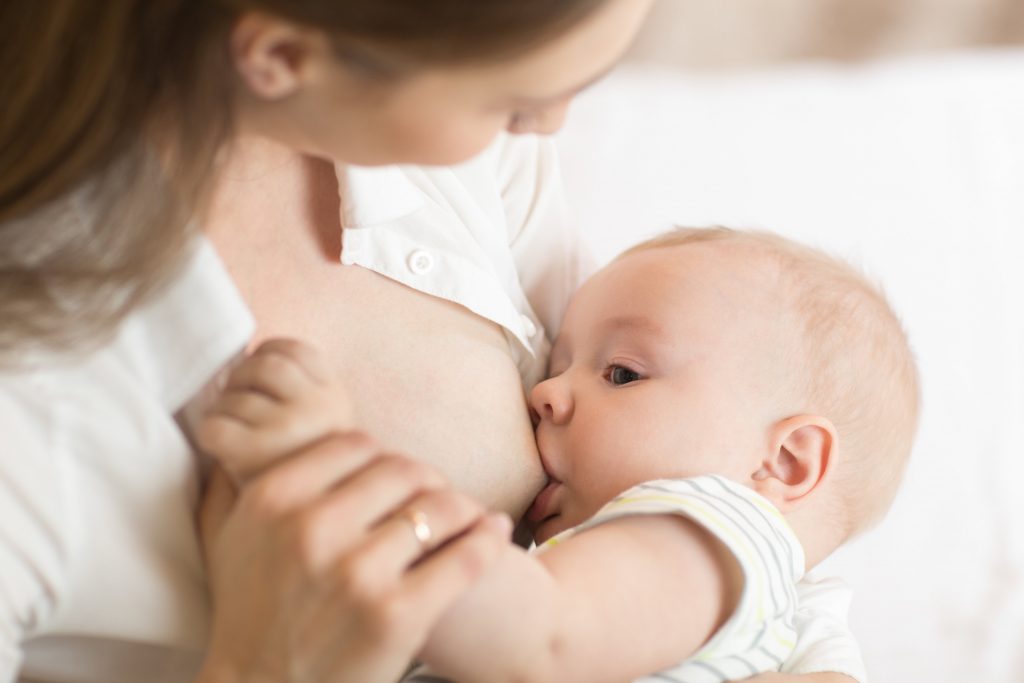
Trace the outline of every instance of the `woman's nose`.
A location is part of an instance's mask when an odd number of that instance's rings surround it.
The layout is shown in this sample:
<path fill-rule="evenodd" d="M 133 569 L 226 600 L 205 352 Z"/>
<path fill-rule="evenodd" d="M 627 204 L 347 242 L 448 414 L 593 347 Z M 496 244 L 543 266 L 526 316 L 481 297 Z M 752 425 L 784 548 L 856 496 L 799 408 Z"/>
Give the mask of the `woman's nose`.
<path fill-rule="evenodd" d="M 546 421 L 556 424 L 565 424 L 571 419 L 573 410 L 573 401 L 568 385 L 563 376 L 557 376 L 541 382 L 534 387 L 530 395 L 530 404 L 531 412 L 537 416 L 537 422 Z"/>

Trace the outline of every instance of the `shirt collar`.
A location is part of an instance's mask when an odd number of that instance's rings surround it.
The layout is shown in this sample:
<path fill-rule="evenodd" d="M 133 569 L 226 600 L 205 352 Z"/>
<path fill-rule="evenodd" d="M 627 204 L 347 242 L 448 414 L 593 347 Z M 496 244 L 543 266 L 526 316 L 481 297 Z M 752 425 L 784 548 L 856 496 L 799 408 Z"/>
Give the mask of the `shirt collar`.
<path fill-rule="evenodd" d="M 201 237 L 180 273 L 167 289 L 126 319 L 113 343 L 115 355 L 133 367 L 134 373 L 156 393 L 169 411 L 175 412 L 200 390 L 229 360 L 243 350 L 254 331 L 254 319 L 211 244 Z"/>
<path fill-rule="evenodd" d="M 427 198 L 419 188 L 414 185 L 399 166 L 365 167 L 337 164 L 335 168 L 339 184 L 339 195 L 341 199 L 341 220 L 344 227 L 356 228 L 382 224 L 402 218 L 416 212 L 427 203 Z"/>

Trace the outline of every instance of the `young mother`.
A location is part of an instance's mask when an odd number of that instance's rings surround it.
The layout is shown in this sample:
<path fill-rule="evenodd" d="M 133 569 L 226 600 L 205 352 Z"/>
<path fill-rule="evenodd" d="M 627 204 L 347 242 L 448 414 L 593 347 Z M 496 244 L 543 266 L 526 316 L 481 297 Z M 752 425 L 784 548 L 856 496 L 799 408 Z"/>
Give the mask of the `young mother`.
<path fill-rule="evenodd" d="M 640 24 L 649 0 L 141 0 L 48 3 L 14 0 L 0 4 L 0 317 L 0 678 L 71 683 L 147 681 L 374 683 L 398 679 L 439 613 L 484 570 L 508 530 L 472 500 L 519 514 L 541 483 L 519 381 L 536 377 L 547 353 L 542 327 L 556 325 L 561 300 L 576 280 L 577 256 L 562 222 L 549 150 L 535 139 L 501 139 L 469 165 L 449 170 L 355 170 L 346 165 L 453 164 L 482 152 L 502 131 L 544 133 L 558 129 L 570 97 L 611 68 Z M 253 338 L 285 334 L 320 344 L 352 385 L 357 421 L 380 442 L 354 434 L 329 439 L 267 468 L 246 486 L 210 539 L 207 577 L 194 524 L 201 476 L 183 426 L 220 369 Z M 426 511 L 432 538 L 421 544 L 422 523 L 410 510 Z M 804 671 L 843 668 L 805 660 Z M 799 680 L 845 680 L 822 673 Z"/>

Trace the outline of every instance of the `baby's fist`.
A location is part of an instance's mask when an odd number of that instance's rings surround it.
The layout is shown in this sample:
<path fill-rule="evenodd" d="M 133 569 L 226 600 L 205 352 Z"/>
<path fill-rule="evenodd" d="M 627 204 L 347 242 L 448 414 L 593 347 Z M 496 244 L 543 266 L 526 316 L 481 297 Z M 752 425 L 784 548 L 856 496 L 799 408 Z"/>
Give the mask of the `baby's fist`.
<path fill-rule="evenodd" d="M 335 379 L 326 360 L 316 348 L 299 340 L 275 339 L 263 343 L 231 371 L 223 391 L 210 407 L 196 434 L 199 447 L 219 460 L 237 480 L 247 479 L 278 458 L 317 441 L 330 433 L 350 431 L 353 426 L 353 412 L 348 394 Z"/>

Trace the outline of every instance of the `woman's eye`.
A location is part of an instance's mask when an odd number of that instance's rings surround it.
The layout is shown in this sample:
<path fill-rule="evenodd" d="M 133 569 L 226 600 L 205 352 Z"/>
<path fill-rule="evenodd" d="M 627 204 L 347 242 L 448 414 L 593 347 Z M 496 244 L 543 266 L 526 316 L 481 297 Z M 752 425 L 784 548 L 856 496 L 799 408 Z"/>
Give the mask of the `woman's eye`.
<path fill-rule="evenodd" d="M 616 365 L 609 368 L 607 379 L 614 385 L 625 385 L 640 380 L 641 376 L 636 372 L 623 366 Z"/>

